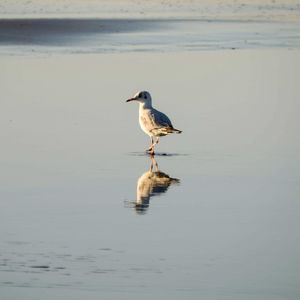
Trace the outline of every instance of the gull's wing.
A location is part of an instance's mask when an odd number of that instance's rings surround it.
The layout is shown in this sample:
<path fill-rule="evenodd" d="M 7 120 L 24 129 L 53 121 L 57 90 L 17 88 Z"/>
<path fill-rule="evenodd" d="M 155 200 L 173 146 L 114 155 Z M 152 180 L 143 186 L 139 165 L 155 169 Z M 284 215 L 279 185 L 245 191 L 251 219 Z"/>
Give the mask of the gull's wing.
<path fill-rule="evenodd" d="M 168 128 L 173 129 L 172 123 L 171 122 L 169 118 L 163 113 L 155 109 L 153 109 L 150 114 L 150 116 L 152 120 L 154 127 L 157 128 L 165 127 Z"/>
<path fill-rule="evenodd" d="M 150 114 L 149 115 L 150 120 L 151 118 L 152 127 L 153 128 L 149 131 L 156 136 L 162 136 L 175 132 L 177 132 L 178 131 L 174 129 L 172 124 L 169 118 L 163 113 L 154 109 L 153 108 Z"/>

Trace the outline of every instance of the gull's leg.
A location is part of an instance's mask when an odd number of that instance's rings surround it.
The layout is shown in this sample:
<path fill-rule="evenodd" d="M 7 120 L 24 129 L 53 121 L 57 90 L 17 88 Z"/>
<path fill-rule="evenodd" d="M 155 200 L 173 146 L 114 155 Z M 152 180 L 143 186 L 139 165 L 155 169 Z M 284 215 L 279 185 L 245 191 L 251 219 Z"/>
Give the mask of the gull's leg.
<path fill-rule="evenodd" d="M 151 160 L 150 168 L 150 172 L 152 172 L 153 166 L 153 155 L 150 154 Z"/>
<path fill-rule="evenodd" d="M 157 162 L 156 161 L 154 157 L 154 153 L 150 153 L 151 162 L 150 167 L 150 172 L 152 172 L 153 168 L 153 162 L 155 165 L 155 171 L 159 171 Z"/>
<path fill-rule="evenodd" d="M 153 149 L 153 138 L 151 135 L 150 139 L 151 137 L 151 147 L 150 147 L 145 151 L 152 151 Z"/>
<path fill-rule="evenodd" d="M 153 154 L 153 159 L 156 169 L 156 171 L 159 171 L 157 162 L 156 161 L 154 157 L 154 156 Z"/>
<path fill-rule="evenodd" d="M 157 137 L 155 142 L 152 146 L 154 149 L 154 147 L 159 141 L 159 137 Z"/>
<path fill-rule="evenodd" d="M 148 150 L 149 151 L 151 151 L 151 154 L 154 154 L 154 146 L 158 143 L 159 137 L 157 137 L 155 143 L 153 144 L 152 145 Z"/>

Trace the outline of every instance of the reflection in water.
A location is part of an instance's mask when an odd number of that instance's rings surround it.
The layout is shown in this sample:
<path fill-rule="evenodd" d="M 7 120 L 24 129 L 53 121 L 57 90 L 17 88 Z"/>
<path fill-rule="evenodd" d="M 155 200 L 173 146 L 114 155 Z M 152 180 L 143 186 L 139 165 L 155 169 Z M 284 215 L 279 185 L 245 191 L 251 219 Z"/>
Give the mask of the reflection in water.
<path fill-rule="evenodd" d="M 154 160 L 154 155 L 150 155 L 151 161 L 150 170 L 142 174 L 137 183 L 137 198 L 136 202 L 128 202 L 129 206 L 133 208 L 139 214 L 145 214 L 149 206 L 150 198 L 153 196 L 159 195 L 166 192 L 171 184 L 180 183 L 180 180 L 176 178 L 171 178 L 168 174 L 164 173 L 159 170 L 158 165 L 155 159 Z M 155 166 L 155 170 L 153 173 L 153 163 Z"/>

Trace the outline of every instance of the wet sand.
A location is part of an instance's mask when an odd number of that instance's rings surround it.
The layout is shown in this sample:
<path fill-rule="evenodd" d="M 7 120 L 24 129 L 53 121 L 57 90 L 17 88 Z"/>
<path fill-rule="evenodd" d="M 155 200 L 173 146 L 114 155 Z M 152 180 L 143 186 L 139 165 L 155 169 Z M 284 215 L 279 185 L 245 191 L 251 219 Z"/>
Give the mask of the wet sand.
<path fill-rule="evenodd" d="M 285 21 L 300 21 L 300 13 L 299 15 L 300 4 L 298 0 L 212 0 L 179 0 L 175 1 L 171 0 L 154 0 L 150 1 L 138 0 L 87 0 L 83 1 L 79 0 L 60 1 L 56 0 L 33 0 L 29 1 L 25 0 L 2 0 L 1 4 L 0 17 L 5 18 L 23 17 L 32 18 L 60 17 L 61 18 L 87 18 L 85 17 L 105 18 L 189 18 L 223 20 L 233 20 L 240 19 L 244 20 Z"/>
<path fill-rule="evenodd" d="M 67 5 L 59 1 L 49 0 L 43 2 L 35 0 L 29 2 L 21 0 L 17 2 L 13 1 L 4 1 L 1 12 L 0 25 L 0 55 L 27 55 L 31 53 L 54 54 L 143 52 L 190 51 L 233 49 L 300 49 L 300 43 L 300 5 L 297 1 L 291 0 L 283 2 L 277 1 L 250 1 L 246 0 L 210 1 L 151 1 L 152 2 L 131 0 L 121 1 L 84 1 L 70 0 Z"/>
<path fill-rule="evenodd" d="M 118 33 L 120 34 L 128 32 L 143 31 L 147 31 L 147 29 L 159 27 L 161 28 L 164 22 L 161 20 L 145 20 L 123 19 L 56 19 L 50 19 L 4 19 L 0 20 L 0 45 L 31 45 L 39 45 L 39 44 L 51 46 L 58 45 L 64 45 L 72 43 L 79 44 L 82 38 L 86 37 L 97 38 L 97 35 Z"/>
<path fill-rule="evenodd" d="M 0 298 L 32 300 L 49 299 L 146 299 L 294 300 L 300 298 L 299 279 L 299 189 L 300 171 L 299 114 L 300 74 L 299 27 L 297 21 L 297 5 L 267 1 L 247 1 L 238 10 L 238 16 L 233 13 L 237 7 L 221 1 L 205 14 L 202 5 L 195 9 L 196 18 L 191 18 L 190 1 L 185 12 L 190 18 L 170 18 L 170 0 L 163 3 L 169 9 L 158 19 L 155 7 L 139 4 L 120 18 L 112 18 L 107 7 L 103 17 L 51 17 L 49 13 L 60 9 L 63 1 L 33 1 L 26 7 L 13 0 L 2 11 L 7 17 L 0 20 L 0 88 L 1 92 L 0 135 L 2 142 L 0 160 L 0 245 Z M 150 140 L 140 129 L 138 123 L 138 106 L 124 101 L 141 89 L 150 90 L 154 107 L 167 113 L 175 126 L 183 130 L 183 134 L 165 137 L 160 140 L 154 162 L 145 152 Z M 38 5 L 45 11 L 34 16 L 14 17 L 19 13 L 32 14 Z M 184 1 L 179 1 L 173 12 L 178 14 Z M 64 12 L 80 12 L 71 5 Z M 96 14 L 99 1 L 90 1 L 94 6 Z M 145 18 L 141 16 L 139 9 L 142 5 Z"/>
<path fill-rule="evenodd" d="M 44 54 L 108 53 L 137 52 L 161 52 L 215 50 L 230 49 L 300 49 L 300 43 L 299 22 L 286 22 L 247 20 L 185 19 L 94 19 L 48 19 L 6 19 L 0 20 L 0 54 L 5 55 L 26 55 L 32 52 Z"/>
<path fill-rule="evenodd" d="M 0 286 L 3 299 L 19 298 L 31 300 L 46 299 L 142 299 L 162 298 L 167 299 L 258 299 L 265 300 L 298 299 L 300 294 L 298 283 L 299 237 L 299 138 L 299 51 L 276 50 L 214 51 L 163 53 L 130 53 L 98 55 L 62 55 L 44 58 L 28 57 L 5 57 L 1 59 L 0 87 L 2 95 L 0 132 L 2 141 L 0 164 L 1 197 L 0 222 L 1 249 L 0 258 Z M 151 160 L 143 151 L 149 146 L 149 139 L 138 127 L 138 105 L 124 102 L 140 88 L 148 89 L 153 97 L 153 105 L 168 114 L 176 126 L 183 130 L 183 134 L 162 138 L 157 147 L 157 161 L 161 178 L 173 178 L 178 184 L 161 186 L 160 194 L 151 195 L 157 183 L 156 174 L 149 175 Z M 148 181 L 140 188 L 147 174 Z"/>

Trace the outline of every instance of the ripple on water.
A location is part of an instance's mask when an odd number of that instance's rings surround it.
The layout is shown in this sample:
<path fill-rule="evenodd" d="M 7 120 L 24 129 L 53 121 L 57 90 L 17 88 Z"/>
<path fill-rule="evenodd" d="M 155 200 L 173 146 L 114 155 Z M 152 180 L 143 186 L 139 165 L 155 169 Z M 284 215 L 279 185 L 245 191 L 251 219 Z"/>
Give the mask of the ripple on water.
<path fill-rule="evenodd" d="M 91 273 L 96 274 L 106 274 L 118 271 L 115 269 L 103 269 L 99 268 L 97 269 L 96 269 L 92 271 L 91 272 Z"/>
<path fill-rule="evenodd" d="M 99 248 L 100 251 L 112 251 L 112 249 L 107 247 L 102 247 L 104 248 Z"/>
<path fill-rule="evenodd" d="M 173 153 L 159 152 L 155 152 L 154 156 L 161 156 L 168 157 L 183 156 L 187 156 L 190 154 L 182 153 Z M 151 154 L 147 152 L 130 152 L 129 155 L 132 156 L 151 156 Z"/>

